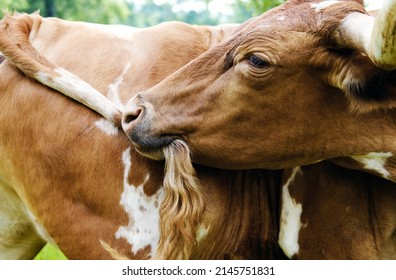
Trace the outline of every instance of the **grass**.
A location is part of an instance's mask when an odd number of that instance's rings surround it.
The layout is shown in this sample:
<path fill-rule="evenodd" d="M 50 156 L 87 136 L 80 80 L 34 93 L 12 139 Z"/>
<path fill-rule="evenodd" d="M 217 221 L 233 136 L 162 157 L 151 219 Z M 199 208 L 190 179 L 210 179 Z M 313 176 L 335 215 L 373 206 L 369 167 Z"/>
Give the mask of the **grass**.
<path fill-rule="evenodd" d="M 35 260 L 67 260 L 67 259 L 64 255 L 60 250 L 60 249 L 55 246 L 55 245 L 48 243 L 43 247 L 43 248 L 36 256 L 34 259 Z"/>

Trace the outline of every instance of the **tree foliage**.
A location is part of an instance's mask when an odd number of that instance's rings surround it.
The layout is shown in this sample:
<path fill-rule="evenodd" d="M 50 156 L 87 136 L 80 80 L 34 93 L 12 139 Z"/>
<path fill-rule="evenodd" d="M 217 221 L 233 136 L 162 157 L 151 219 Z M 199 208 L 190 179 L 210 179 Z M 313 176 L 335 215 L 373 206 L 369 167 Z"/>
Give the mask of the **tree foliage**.
<path fill-rule="evenodd" d="M 164 21 L 178 20 L 194 24 L 209 24 L 214 25 L 223 22 L 241 22 L 283 2 L 282 0 L 243 0 L 225 1 L 234 11 L 230 14 L 223 14 L 222 11 L 215 11 L 211 10 L 211 3 L 214 0 L 195 0 L 195 2 L 201 2 L 204 9 L 178 10 L 174 10 L 175 6 L 184 2 L 183 0 L 164 1 L 152 0 L 147 0 L 138 5 L 136 1 L 130 0 L 0 0 L 0 7 L 9 11 L 17 11 L 30 13 L 39 10 L 41 15 L 46 16 L 54 16 L 69 20 L 75 20 L 105 23 L 119 23 L 142 27 L 154 25 Z"/>
<path fill-rule="evenodd" d="M 28 9 L 30 4 L 28 0 L 0 0 L 0 6 L 2 10 L 14 11 L 16 10 L 20 11 L 24 11 Z"/>
<path fill-rule="evenodd" d="M 105 23 L 122 23 L 127 21 L 130 12 L 126 0 L 0 0 L 0 6 L 4 7 L 9 11 L 14 11 L 31 13 L 36 11 L 40 11 L 40 14 L 46 17 L 50 17 L 54 16 L 70 20 L 75 20 Z"/>
<path fill-rule="evenodd" d="M 134 26 L 150 26 L 166 21 L 177 20 L 182 21 L 193 24 L 211 24 L 213 25 L 218 23 L 217 18 L 207 9 L 200 11 L 196 11 L 192 10 L 188 11 L 179 11 L 175 12 L 174 7 L 171 3 L 157 4 L 152 0 L 146 0 L 144 4 L 140 6 L 134 5 L 133 3 L 129 3 L 131 12 L 127 23 Z M 207 0 L 204 2 L 208 2 Z"/>
<path fill-rule="evenodd" d="M 252 15 L 258 15 L 268 10 L 285 2 L 285 0 L 247 0 L 249 1 L 243 0 L 236 0 L 241 3 L 241 6 L 246 5 L 249 7 L 250 7 L 254 14 Z"/>

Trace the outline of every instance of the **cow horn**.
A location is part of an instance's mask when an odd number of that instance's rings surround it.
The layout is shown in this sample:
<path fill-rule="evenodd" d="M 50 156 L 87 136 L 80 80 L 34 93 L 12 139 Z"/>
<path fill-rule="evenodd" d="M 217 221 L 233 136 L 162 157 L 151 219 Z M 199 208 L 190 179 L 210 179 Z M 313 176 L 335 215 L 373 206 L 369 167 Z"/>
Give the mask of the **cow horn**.
<path fill-rule="evenodd" d="M 379 67 L 391 70 L 396 68 L 396 0 L 385 0 L 382 7 L 375 18 L 361 13 L 352 13 L 344 19 L 338 30 L 338 38 L 342 44 L 362 51 Z"/>

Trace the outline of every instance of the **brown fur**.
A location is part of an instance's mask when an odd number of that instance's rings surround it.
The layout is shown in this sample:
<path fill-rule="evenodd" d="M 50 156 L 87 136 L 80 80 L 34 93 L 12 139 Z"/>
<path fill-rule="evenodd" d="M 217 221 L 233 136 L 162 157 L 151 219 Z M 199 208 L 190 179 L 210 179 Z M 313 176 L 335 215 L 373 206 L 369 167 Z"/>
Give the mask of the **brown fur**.
<path fill-rule="evenodd" d="M 395 184 L 387 180 L 358 171 L 342 168 L 329 162 L 323 162 L 314 165 L 304 166 L 289 186 L 289 192 L 296 203 L 300 203 L 302 207 L 301 223 L 303 224 L 299 233 L 298 243 L 300 251 L 294 258 L 307 259 L 326 259 L 332 256 L 338 259 L 395 259 L 396 255 L 395 237 L 396 221 L 396 191 Z M 284 176 L 284 182 L 288 180 L 291 172 L 285 171 Z M 319 249 L 314 252 L 308 252 L 313 245 Z"/>
<path fill-rule="evenodd" d="M 13 64 L 15 65 L 29 77 L 35 77 L 36 69 L 41 69 L 52 73 L 54 77 L 59 76 L 51 70 L 56 66 L 48 61 L 35 50 L 30 44 L 26 35 L 36 31 L 39 27 L 41 23 L 40 15 L 36 14 L 30 16 L 16 13 L 12 15 L 6 14 L 2 21 L 0 32 L 0 47 L 4 55 L 5 56 L 12 60 Z M 28 60 L 24 58 L 27 56 L 34 57 L 34 60 Z"/>

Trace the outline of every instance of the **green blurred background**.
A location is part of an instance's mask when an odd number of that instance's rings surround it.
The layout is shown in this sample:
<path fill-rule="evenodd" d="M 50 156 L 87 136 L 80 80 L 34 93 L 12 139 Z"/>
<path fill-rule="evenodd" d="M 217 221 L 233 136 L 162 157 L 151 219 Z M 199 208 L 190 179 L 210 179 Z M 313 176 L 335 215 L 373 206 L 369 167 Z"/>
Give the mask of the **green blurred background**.
<path fill-rule="evenodd" d="M 283 2 L 282 0 L 230 0 L 226 1 L 222 0 L 77 0 L 0 0 L 0 7 L 11 11 L 28 12 L 30 13 L 39 10 L 41 15 L 46 16 L 53 16 L 65 19 L 104 23 L 110 23 L 125 24 L 140 27 L 144 27 L 154 25 L 164 21 L 177 20 L 195 24 L 211 24 L 213 25 L 225 22 L 241 22 L 266 10 Z"/>

